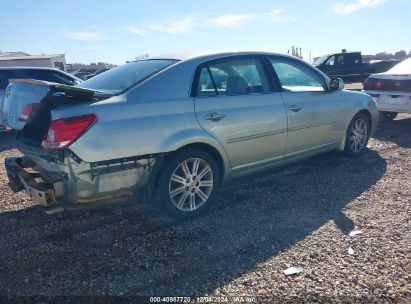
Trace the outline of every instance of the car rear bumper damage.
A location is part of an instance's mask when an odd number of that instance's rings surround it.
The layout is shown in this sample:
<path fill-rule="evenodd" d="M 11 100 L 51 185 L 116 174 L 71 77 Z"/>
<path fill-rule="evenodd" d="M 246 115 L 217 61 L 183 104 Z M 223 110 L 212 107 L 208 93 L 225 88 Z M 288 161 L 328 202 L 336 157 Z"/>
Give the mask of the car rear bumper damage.
<path fill-rule="evenodd" d="M 50 214 L 57 213 L 69 209 L 83 208 L 118 201 L 134 195 L 149 194 L 151 172 L 158 158 L 152 155 L 118 160 L 91 163 L 87 163 L 79 159 L 73 160 L 74 156 L 67 153 L 60 162 L 47 160 L 36 157 L 13 157 L 5 159 L 5 165 L 11 189 L 16 192 L 25 191 L 34 203 L 46 206 L 46 212 Z"/>
<path fill-rule="evenodd" d="M 40 177 L 37 172 L 30 172 L 26 171 L 24 167 L 22 158 L 13 157 L 5 159 L 5 166 L 9 180 L 9 184 L 12 190 L 16 192 L 23 190 L 27 191 L 26 192 L 35 203 L 47 206 L 56 202 L 54 189 L 45 183 L 40 183 L 35 180 Z"/>

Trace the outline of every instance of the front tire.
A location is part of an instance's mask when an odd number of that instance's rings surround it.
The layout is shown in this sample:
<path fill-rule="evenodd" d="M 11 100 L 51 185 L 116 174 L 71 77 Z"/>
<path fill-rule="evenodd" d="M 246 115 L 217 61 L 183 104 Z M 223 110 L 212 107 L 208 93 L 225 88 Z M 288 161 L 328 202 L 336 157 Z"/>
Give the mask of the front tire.
<path fill-rule="evenodd" d="M 370 119 L 363 113 L 358 113 L 352 120 L 346 132 L 346 140 L 345 144 L 344 153 L 349 157 L 357 157 L 361 155 L 365 152 L 368 142 L 370 136 L 371 126 Z"/>
<path fill-rule="evenodd" d="M 189 149 L 179 152 L 171 158 L 166 161 L 161 171 L 157 185 L 155 198 L 158 206 L 169 216 L 178 220 L 183 220 L 195 217 L 207 210 L 209 208 L 220 185 L 221 177 L 220 171 L 217 163 L 213 156 L 205 151 L 197 149 Z"/>

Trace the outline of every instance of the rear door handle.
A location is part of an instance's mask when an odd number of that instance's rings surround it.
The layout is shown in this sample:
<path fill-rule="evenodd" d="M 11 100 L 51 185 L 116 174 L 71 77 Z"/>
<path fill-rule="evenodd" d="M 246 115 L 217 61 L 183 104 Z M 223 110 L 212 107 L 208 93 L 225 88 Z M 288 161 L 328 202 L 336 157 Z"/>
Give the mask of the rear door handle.
<path fill-rule="evenodd" d="M 303 108 L 297 105 L 298 104 L 294 104 L 290 106 L 289 105 L 288 109 L 294 112 L 297 112 L 301 110 Z"/>
<path fill-rule="evenodd" d="M 225 116 L 225 115 L 219 112 L 212 112 L 204 116 L 204 119 L 207 120 L 215 121 L 219 121 L 227 116 Z"/>

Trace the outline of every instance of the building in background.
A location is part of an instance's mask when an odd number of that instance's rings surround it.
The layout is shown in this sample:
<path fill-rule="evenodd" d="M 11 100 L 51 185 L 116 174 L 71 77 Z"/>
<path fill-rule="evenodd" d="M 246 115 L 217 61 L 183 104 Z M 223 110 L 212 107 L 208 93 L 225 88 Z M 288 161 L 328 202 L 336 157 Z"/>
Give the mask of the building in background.
<path fill-rule="evenodd" d="M 30 55 L 26 53 L 20 52 L 0 52 L 0 67 L 14 67 L 18 66 L 31 67 L 46 67 L 55 68 L 63 71 L 67 71 L 66 63 L 64 54 L 44 55 Z"/>

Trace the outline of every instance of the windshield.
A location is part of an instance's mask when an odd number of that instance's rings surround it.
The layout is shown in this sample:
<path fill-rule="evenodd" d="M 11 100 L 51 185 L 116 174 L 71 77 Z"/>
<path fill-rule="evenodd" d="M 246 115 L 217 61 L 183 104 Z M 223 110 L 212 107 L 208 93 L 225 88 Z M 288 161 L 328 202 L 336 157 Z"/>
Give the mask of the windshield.
<path fill-rule="evenodd" d="M 320 65 L 326 61 L 330 56 L 331 55 L 327 55 L 322 57 L 321 57 L 314 62 L 313 64 L 316 65 Z"/>
<path fill-rule="evenodd" d="M 387 73 L 400 74 L 407 74 L 411 73 L 411 58 L 407 59 L 394 66 L 394 67 L 387 71 Z"/>
<path fill-rule="evenodd" d="M 120 93 L 125 90 L 171 65 L 177 62 L 176 60 L 162 60 L 145 60 L 129 63 L 100 74 L 78 85 L 80 87 L 112 94 Z"/>

